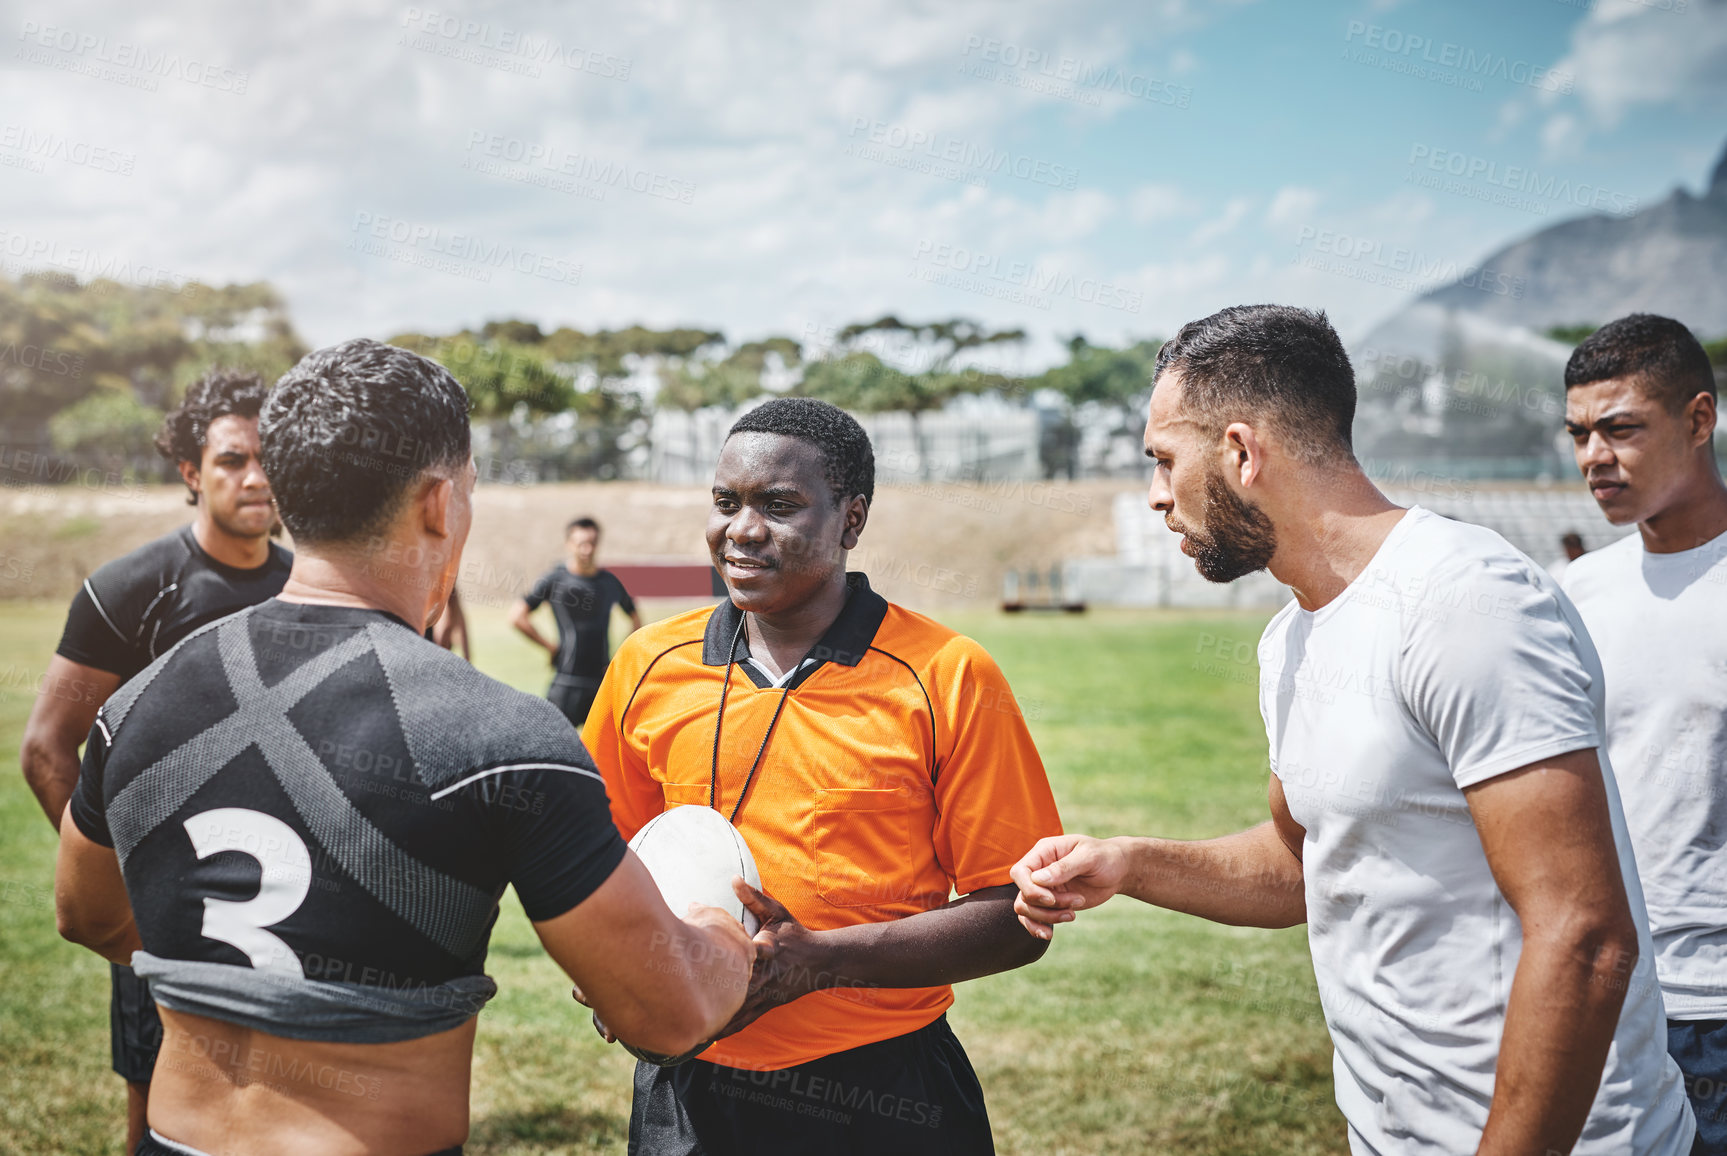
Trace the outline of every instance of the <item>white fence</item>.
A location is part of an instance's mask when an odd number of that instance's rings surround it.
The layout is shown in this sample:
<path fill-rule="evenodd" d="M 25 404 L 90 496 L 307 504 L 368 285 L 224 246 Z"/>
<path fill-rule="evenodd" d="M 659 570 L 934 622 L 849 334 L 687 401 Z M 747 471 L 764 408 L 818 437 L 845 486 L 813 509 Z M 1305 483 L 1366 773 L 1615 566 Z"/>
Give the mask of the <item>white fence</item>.
<path fill-rule="evenodd" d="M 1033 481 L 1042 478 L 1037 412 L 1022 409 L 978 414 L 952 410 L 926 413 L 916 420 L 902 412 L 858 416 L 874 447 L 878 483 L 926 481 L 957 482 Z M 693 413 L 671 410 L 656 411 L 653 419 L 648 478 L 656 482 L 708 485 L 728 429 L 741 411 L 709 409 Z"/>

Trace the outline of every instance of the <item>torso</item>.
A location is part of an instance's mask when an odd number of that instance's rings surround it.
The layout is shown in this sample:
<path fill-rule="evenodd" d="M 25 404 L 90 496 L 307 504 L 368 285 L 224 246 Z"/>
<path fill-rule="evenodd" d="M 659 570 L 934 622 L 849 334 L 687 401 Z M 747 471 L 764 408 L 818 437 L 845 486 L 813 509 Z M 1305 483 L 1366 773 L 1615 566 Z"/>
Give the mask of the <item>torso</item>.
<path fill-rule="evenodd" d="M 276 601 L 214 624 L 117 691 L 98 716 L 107 745 L 89 759 L 71 810 L 88 835 L 96 822 L 118 854 L 146 956 L 134 957 L 161 1004 L 166 1032 L 151 1107 L 151 1123 L 166 1136 L 209 1151 L 347 1151 L 354 1137 L 378 1136 L 374 1152 L 418 1156 L 461 1141 L 466 1129 L 467 1071 L 475 1017 L 492 989 L 482 970 L 502 891 L 514 883 L 531 918 L 549 918 L 577 904 L 623 855 L 599 779 L 573 731 L 551 704 L 500 685 L 380 611 Z"/>
<path fill-rule="evenodd" d="M 1493 534 L 1415 509 L 1403 518 L 1363 574 L 1335 600 L 1311 614 L 1291 604 L 1274 618 L 1261 642 L 1261 700 L 1272 760 L 1293 817 L 1306 831 L 1302 855 L 1314 968 L 1333 1041 L 1338 1102 L 1353 1128 L 1378 1151 L 1436 1153 L 1474 1150 L 1491 1101 L 1503 1019 L 1522 943 L 1520 924 L 1492 878 L 1463 788 L 1547 756 L 1597 745 L 1600 675 L 1586 636 L 1550 578 Z M 1577 1152 L 1668 1151 L 1649 1139 L 1668 1125 L 1646 1108 L 1670 1088 L 1659 1000 L 1650 983 L 1632 984 L 1598 1100 Z M 1471 667 L 1467 655 L 1493 652 L 1483 641 L 1506 632 L 1527 638 L 1554 671 L 1575 671 L 1575 686 L 1591 683 L 1597 698 L 1575 693 L 1566 712 L 1543 695 L 1529 674 Z M 1642 906 L 1607 761 L 1603 761 L 1633 907 Z M 1434 648 L 1460 648 L 1464 661 L 1432 665 Z"/>
<path fill-rule="evenodd" d="M 1575 561 L 1563 580 L 1598 649 L 1605 671 L 1608 748 L 1622 789 L 1625 812 L 1647 901 L 1668 1016 L 1686 1019 L 1727 1019 L 1727 873 L 1721 858 L 1727 838 L 1727 538 L 1725 534 L 1695 549 L 1669 554 L 1646 553 L 1637 534 Z"/>
<path fill-rule="evenodd" d="M 110 671 L 125 681 L 201 626 L 278 595 L 287 580 L 293 555 L 275 543 L 269 543 L 269 559 L 262 567 L 246 570 L 222 564 L 203 551 L 188 525 L 100 568 L 86 580 L 80 596 L 93 604 L 94 614 L 80 618 L 75 609 L 61 652 L 76 661 Z"/>
<path fill-rule="evenodd" d="M 547 575 L 546 602 L 552 607 L 559 631 L 559 649 L 556 659 L 556 668 L 560 677 L 596 686 L 604 674 L 609 658 L 609 627 L 612 609 L 620 603 L 621 584 L 611 572 L 601 569 L 590 575 L 578 575 L 559 565 Z"/>
<path fill-rule="evenodd" d="M 336 1156 L 421 1156 L 463 1143 L 468 1133 L 472 1052 L 477 1020 L 434 1036 L 392 1044 L 355 1045 L 287 1039 L 218 1020 L 162 1008 L 163 1042 L 150 1091 L 149 1124 L 160 1135 L 208 1153 L 243 1152 L 253 1156 L 296 1156 L 307 1151 Z"/>

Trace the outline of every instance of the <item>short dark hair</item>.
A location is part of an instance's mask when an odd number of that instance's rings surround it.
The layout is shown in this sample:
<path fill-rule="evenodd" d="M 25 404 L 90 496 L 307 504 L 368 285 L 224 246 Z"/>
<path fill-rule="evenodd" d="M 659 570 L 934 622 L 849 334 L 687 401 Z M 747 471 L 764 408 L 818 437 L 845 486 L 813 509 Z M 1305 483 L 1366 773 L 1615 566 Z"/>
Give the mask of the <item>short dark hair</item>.
<path fill-rule="evenodd" d="M 1718 394 L 1710 361 L 1698 339 L 1679 321 L 1653 314 L 1634 313 L 1601 327 L 1579 344 L 1568 359 L 1564 381 L 1567 389 L 1615 378 L 1635 378 L 1639 387 L 1674 414 L 1699 393 Z"/>
<path fill-rule="evenodd" d="M 281 519 L 297 541 L 345 543 L 381 529 L 394 515 L 413 484 L 427 470 L 460 468 L 470 457 L 469 400 L 461 385 L 440 364 L 401 348 L 366 339 L 356 339 L 308 354 L 276 383 L 263 408 L 259 428 L 263 469 L 271 484 Z"/>
<path fill-rule="evenodd" d="M 873 448 L 867 434 L 854 417 L 830 403 L 810 398 L 783 397 L 771 400 L 740 416 L 731 427 L 727 438 L 742 433 L 768 433 L 794 438 L 816 447 L 823 455 L 825 477 L 837 505 L 858 494 L 873 504 L 875 469 Z"/>
<path fill-rule="evenodd" d="M 601 532 L 600 524 L 593 518 L 588 516 L 582 516 L 571 520 L 566 526 L 565 537 L 577 529 L 588 529 L 594 531 L 597 537 Z"/>
<path fill-rule="evenodd" d="M 1167 369 L 1181 373 L 1185 405 L 1220 432 L 1231 421 L 1267 418 L 1289 437 L 1293 455 L 1311 463 L 1335 458 L 1339 451 L 1353 459 L 1352 430 L 1356 401 L 1354 373 L 1345 348 L 1323 312 L 1282 305 L 1233 306 L 1187 324 L 1158 351 L 1153 377 L 1154 384 Z"/>
<path fill-rule="evenodd" d="M 259 374 L 244 371 L 215 368 L 190 385 L 180 405 L 166 414 L 154 442 L 157 452 L 174 464 L 182 462 L 200 463 L 209 427 L 222 416 L 257 419 L 269 389 Z M 196 504 L 197 494 L 188 487 L 188 504 Z"/>

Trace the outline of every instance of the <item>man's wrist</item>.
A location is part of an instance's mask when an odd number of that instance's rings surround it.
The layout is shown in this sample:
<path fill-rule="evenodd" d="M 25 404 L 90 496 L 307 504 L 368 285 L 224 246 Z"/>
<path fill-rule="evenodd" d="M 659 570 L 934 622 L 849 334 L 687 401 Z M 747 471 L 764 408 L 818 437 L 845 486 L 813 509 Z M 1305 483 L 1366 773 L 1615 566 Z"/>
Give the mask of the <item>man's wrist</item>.
<path fill-rule="evenodd" d="M 848 950 L 847 937 L 831 931 L 818 931 L 806 929 L 796 941 L 782 944 L 780 950 L 790 956 L 785 962 L 786 971 L 804 994 L 836 987 L 860 986 L 854 961 L 860 953 Z"/>

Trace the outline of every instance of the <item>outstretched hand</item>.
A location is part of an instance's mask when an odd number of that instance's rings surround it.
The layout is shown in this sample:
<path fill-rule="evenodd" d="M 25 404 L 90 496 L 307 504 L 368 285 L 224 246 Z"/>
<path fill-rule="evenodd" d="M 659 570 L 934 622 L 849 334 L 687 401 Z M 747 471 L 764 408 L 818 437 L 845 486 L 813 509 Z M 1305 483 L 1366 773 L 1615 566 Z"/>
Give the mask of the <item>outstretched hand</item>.
<path fill-rule="evenodd" d="M 747 994 L 740 1010 L 720 1033 L 719 1039 L 737 1033 L 768 1011 L 828 985 L 822 981 L 827 976 L 820 965 L 820 933 L 805 928 L 781 903 L 746 883 L 740 876 L 732 879 L 733 890 L 745 907 L 757 917 L 761 925 L 753 938 L 755 961 Z"/>
<path fill-rule="evenodd" d="M 1122 890 L 1127 872 L 1127 857 L 1117 842 L 1082 835 L 1068 834 L 1040 839 L 1009 872 L 1020 892 L 1013 907 L 1022 925 L 1036 938 L 1050 940 L 1057 924 L 1072 921 L 1078 909 L 1097 906 Z"/>

